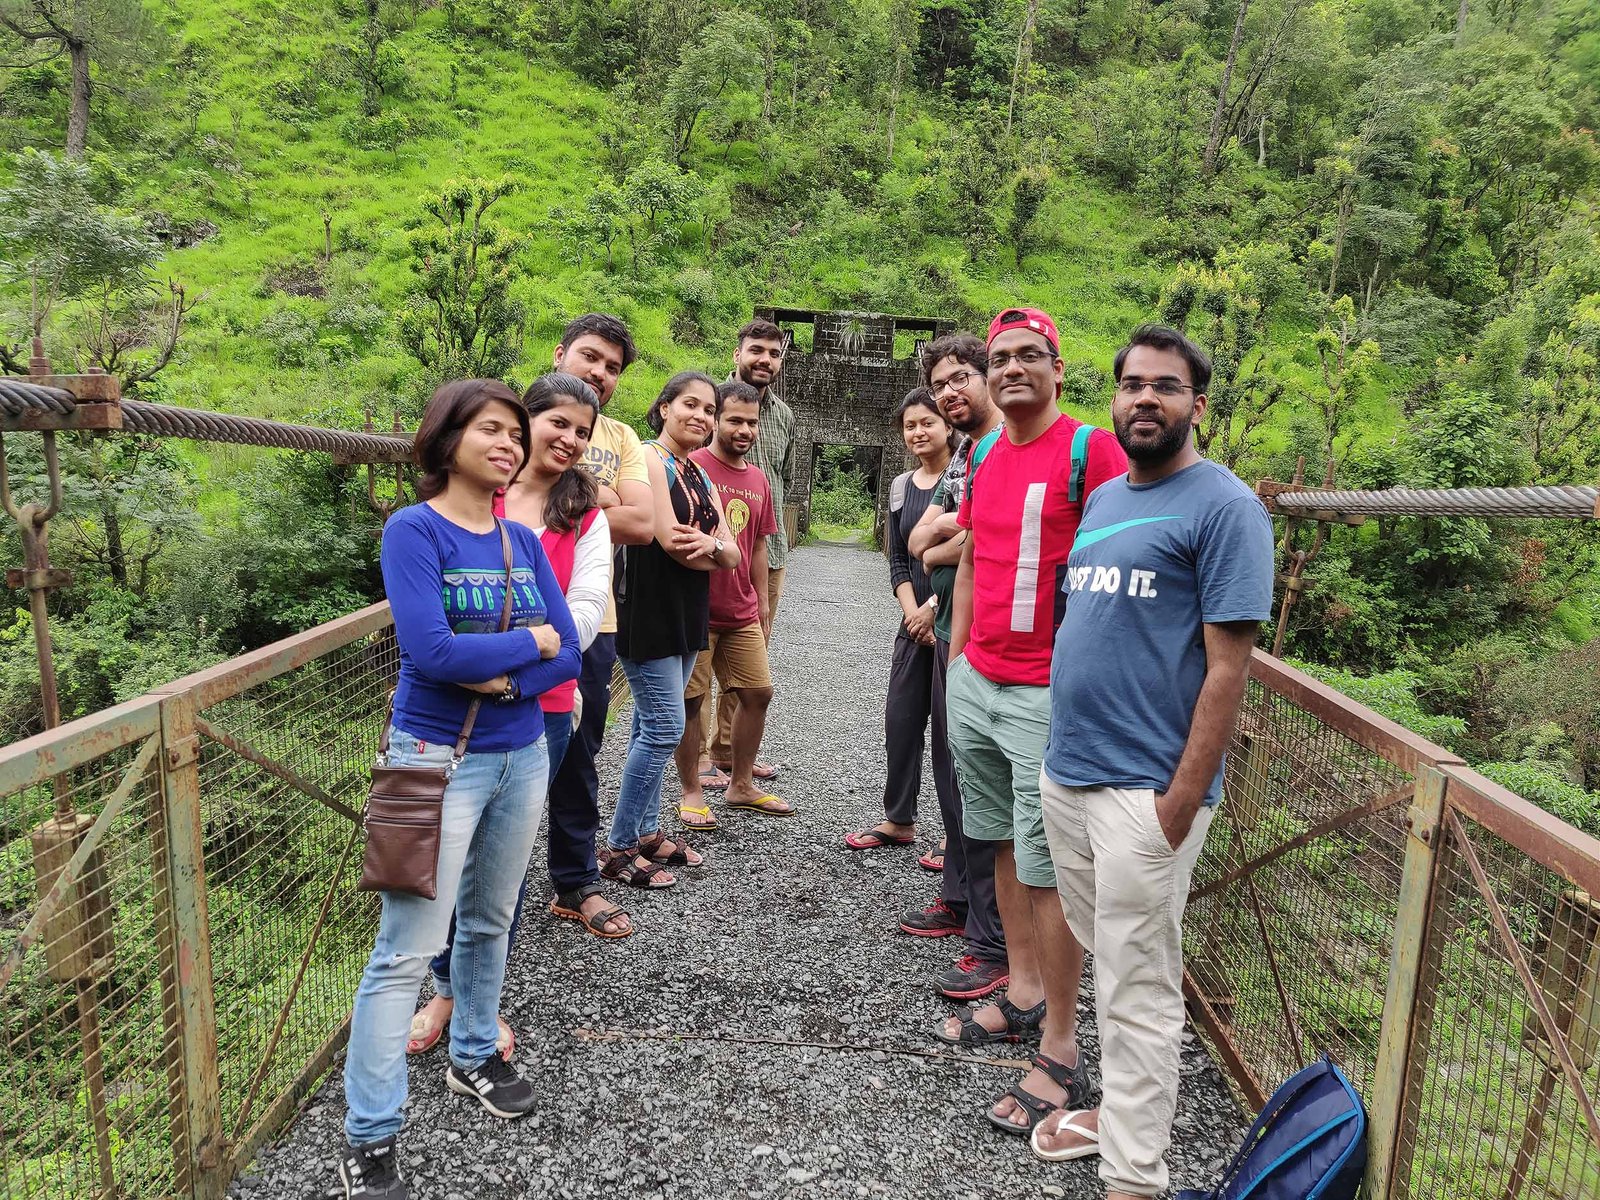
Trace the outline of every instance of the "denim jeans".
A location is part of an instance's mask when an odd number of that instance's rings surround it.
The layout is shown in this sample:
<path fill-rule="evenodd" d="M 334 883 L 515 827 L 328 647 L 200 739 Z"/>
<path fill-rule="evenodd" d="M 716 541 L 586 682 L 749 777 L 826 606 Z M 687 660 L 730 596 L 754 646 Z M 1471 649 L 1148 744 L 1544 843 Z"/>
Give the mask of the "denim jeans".
<path fill-rule="evenodd" d="M 450 1029 L 450 1061 L 465 1069 L 483 1063 L 494 1051 L 508 931 L 519 884 L 525 876 L 543 806 L 548 775 L 545 745 L 542 739 L 507 753 L 467 753 L 444 795 L 436 900 L 400 893 L 381 893 L 382 911 L 376 943 L 356 993 L 344 1077 L 347 1104 L 346 1135 L 353 1144 L 366 1144 L 397 1133 L 403 1125 L 401 1110 L 407 1095 L 406 1040 L 428 960 L 444 946 L 453 910 L 460 914 L 452 965 L 453 990 L 458 998 Z M 391 733 L 390 765 L 443 765 L 452 751 L 450 744 L 426 743 L 397 729 Z"/>
<path fill-rule="evenodd" d="M 659 830 L 661 792 L 665 769 L 681 739 L 685 725 L 684 692 L 698 656 L 697 650 L 681 656 L 644 660 L 620 659 L 630 686 L 633 702 L 632 729 L 608 842 L 613 849 L 628 849 Z"/>
<path fill-rule="evenodd" d="M 548 776 L 552 780 L 560 765 L 572 731 L 571 713 L 546 713 L 544 739 L 549 763 Z M 456 917 L 452 915 L 445 948 L 433 958 L 430 967 L 436 994 L 441 997 L 454 999 L 450 979 L 453 948 L 456 936 Z M 526 872 L 519 887 L 510 927 L 507 933 L 506 957 L 508 961 L 519 927 L 527 889 Z"/>

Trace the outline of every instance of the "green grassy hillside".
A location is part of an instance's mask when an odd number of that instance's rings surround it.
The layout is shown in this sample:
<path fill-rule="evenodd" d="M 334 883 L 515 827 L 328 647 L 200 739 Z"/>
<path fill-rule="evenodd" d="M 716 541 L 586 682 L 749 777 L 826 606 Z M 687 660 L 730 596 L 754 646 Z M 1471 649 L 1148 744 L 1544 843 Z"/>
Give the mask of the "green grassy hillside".
<path fill-rule="evenodd" d="M 395 343 L 387 319 L 413 283 L 404 228 L 417 218 L 418 200 L 450 177 L 513 174 L 524 186 L 493 211 L 509 228 L 530 238 L 516 292 L 528 312 L 516 377 L 524 381 L 546 365 L 564 319 L 589 307 L 616 311 L 633 327 L 643 356 L 618 393 L 623 410 L 636 413 L 673 369 L 726 362 L 731 332 L 755 303 L 947 312 L 952 285 L 966 317 L 1024 298 L 1055 313 L 1062 326 L 1066 357 L 1105 368 L 1126 328 L 1147 316 L 1168 268 L 1138 252 L 1143 220 L 1135 204 L 1087 181 L 1068 178 L 1039 217 L 1039 251 L 972 270 L 959 237 L 934 238 L 909 261 L 846 205 L 790 234 L 792 204 L 770 202 L 776 169 L 745 141 L 700 167 L 710 186 L 733 196 L 729 215 L 752 245 L 746 272 L 718 274 L 698 340 L 673 335 L 686 273 L 705 268 L 704 228 L 691 220 L 650 279 L 576 266 L 549 218 L 552 210 L 579 204 L 605 172 L 601 140 L 612 104 L 606 94 L 551 65 L 509 50 L 448 38 L 442 10 L 426 11 L 392 39 L 405 65 L 402 93 L 385 99 L 381 128 L 360 118 L 355 95 L 312 85 L 319 63 L 337 61 L 348 24 L 332 6 L 196 3 L 176 33 L 187 51 L 214 73 L 214 99 L 194 117 L 194 132 L 135 181 L 132 203 L 165 211 L 175 226 L 216 225 L 213 236 L 168 256 L 163 269 L 205 293 L 175 365 L 161 378 L 166 396 L 177 403 L 284 418 L 358 419 L 362 408 L 413 407 L 423 382 L 415 362 Z M 931 154 L 951 135 L 948 122 L 930 114 L 907 121 L 886 187 L 902 187 L 913 206 Z M 921 273 L 945 284 L 921 293 L 900 281 Z M 355 143 L 399 132 L 399 145 L 382 150 Z M 324 262 L 323 212 L 331 215 L 332 258 Z"/>

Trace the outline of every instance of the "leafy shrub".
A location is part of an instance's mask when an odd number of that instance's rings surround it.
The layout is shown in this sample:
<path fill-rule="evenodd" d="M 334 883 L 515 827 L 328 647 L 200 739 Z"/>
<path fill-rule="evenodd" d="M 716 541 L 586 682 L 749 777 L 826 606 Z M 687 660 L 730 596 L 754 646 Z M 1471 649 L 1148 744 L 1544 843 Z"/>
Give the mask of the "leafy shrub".
<path fill-rule="evenodd" d="M 1068 361 L 1065 365 L 1062 386 L 1061 401 L 1082 408 L 1103 409 L 1109 401 L 1109 373 L 1089 363 Z"/>
<path fill-rule="evenodd" d="M 1448 750 L 1456 750 L 1466 731 L 1466 722 L 1459 717 L 1438 715 L 1427 712 L 1416 694 L 1421 682 L 1418 675 L 1410 670 L 1396 669 L 1364 677 L 1345 670 L 1296 661 L 1293 665 L 1356 701 Z"/>
<path fill-rule="evenodd" d="M 284 307 L 275 309 L 257 327 L 256 334 L 271 347 L 275 365 L 294 368 L 320 365 L 327 359 L 319 343 L 318 322 L 296 308 Z"/>
<path fill-rule="evenodd" d="M 1593 835 L 1600 836 L 1600 793 L 1585 790 L 1560 777 L 1551 764 L 1534 761 L 1518 762 L 1494 762 L 1479 765 L 1476 769 L 1482 774 L 1572 825 Z"/>
<path fill-rule="evenodd" d="M 810 513 L 812 521 L 852 528 L 870 528 L 875 510 L 875 502 L 867 477 L 854 463 L 854 448 L 847 446 L 826 446 L 820 452 L 815 469 L 815 483 L 811 494 Z"/>

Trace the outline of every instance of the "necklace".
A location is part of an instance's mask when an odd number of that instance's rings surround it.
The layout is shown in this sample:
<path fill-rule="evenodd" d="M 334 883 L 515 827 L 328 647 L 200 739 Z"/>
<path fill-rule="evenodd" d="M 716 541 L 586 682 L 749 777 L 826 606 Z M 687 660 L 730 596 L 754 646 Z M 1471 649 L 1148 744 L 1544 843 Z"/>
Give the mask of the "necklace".
<path fill-rule="evenodd" d="M 676 485 L 683 496 L 688 511 L 686 523 L 700 528 L 703 512 L 708 506 L 709 496 L 703 502 L 700 488 L 691 489 L 688 485 L 689 472 L 699 472 L 699 467 L 688 457 L 679 458 L 659 440 L 655 444 L 671 459 L 675 467 Z"/>

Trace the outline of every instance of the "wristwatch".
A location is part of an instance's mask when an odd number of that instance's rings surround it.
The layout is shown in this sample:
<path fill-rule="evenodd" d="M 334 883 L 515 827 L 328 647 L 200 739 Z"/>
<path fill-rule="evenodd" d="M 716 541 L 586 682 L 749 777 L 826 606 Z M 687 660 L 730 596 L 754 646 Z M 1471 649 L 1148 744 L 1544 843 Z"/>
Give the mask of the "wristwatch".
<path fill-rule="evenodd" d="M 509 677 L 506 686 L 495 698 L 499 703 L 512 703 L 520 699 L 520 690 L 514 678 Z"/>
<path fill-rule="evenodd" d="M 726 547 L 726 543 L 719 538 L 714 537 L 713 542 L 714 544 L 713 557 L 720 555 Z"/>

